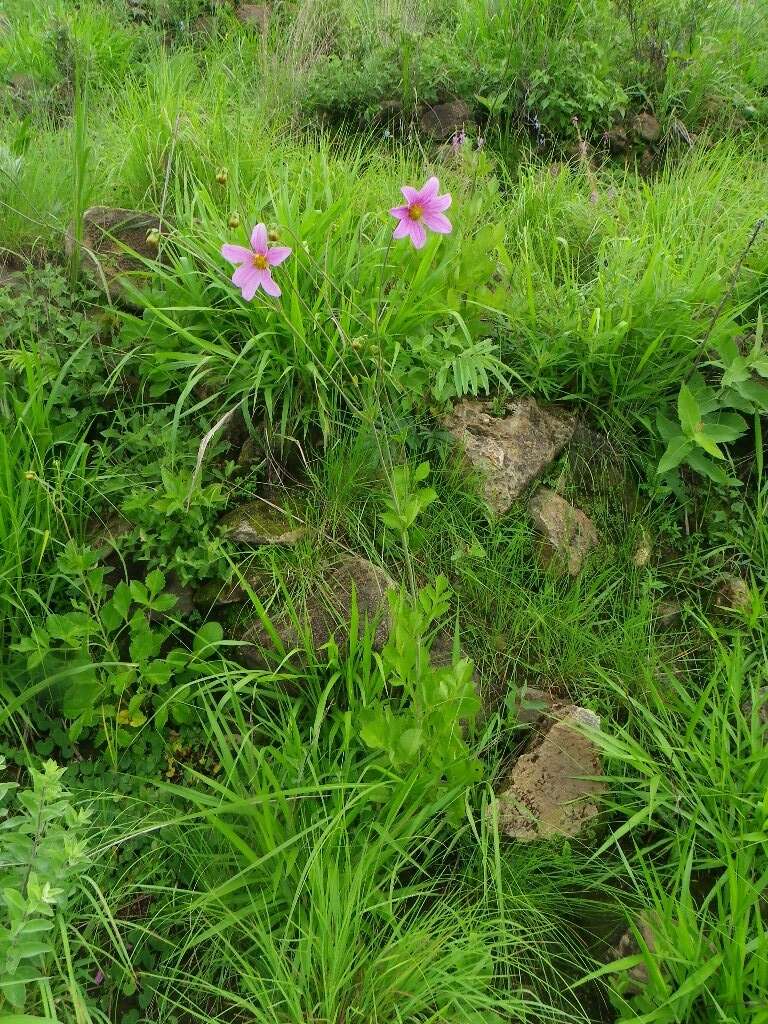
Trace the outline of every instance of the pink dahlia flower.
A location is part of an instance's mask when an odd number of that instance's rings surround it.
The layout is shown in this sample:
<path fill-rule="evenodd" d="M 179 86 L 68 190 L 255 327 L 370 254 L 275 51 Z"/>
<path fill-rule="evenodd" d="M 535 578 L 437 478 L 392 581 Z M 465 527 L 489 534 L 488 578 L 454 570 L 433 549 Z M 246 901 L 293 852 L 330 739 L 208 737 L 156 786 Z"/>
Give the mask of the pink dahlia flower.
<path fill-rule="evenodd" d="M 268 295 L 279 297 L 281 293 L 280 286 L 272 279 L 271 268 L 279 265 L 290 256 L 292 249 L 284 246 L 269 246 L 267 228 L 262 222 L 254 227 L 251 236 L 251 249 L 231 244 L 224 244 L 221 249 L 222 256 L 233 265 L 237 267 L 232 277 L 233 284 L 241 289 L 243 299 L 250 301 L 261 287 Z"/>
<path fill-rule="evenodd" d="M 390 214 L 400 220 L 393 233 L 393 239 L 400 239 L 408 236 L 417 249 L 422 248 L 426 241 L 426 228 L 443 235 L 452 232 L 452 224 L 443 213 L 451 204 L 451 194 L 438 195 L 439 180 L 433 175 L 419 191 L 407 185 L 401 189 L 407 204 L 390 209 Z"/>

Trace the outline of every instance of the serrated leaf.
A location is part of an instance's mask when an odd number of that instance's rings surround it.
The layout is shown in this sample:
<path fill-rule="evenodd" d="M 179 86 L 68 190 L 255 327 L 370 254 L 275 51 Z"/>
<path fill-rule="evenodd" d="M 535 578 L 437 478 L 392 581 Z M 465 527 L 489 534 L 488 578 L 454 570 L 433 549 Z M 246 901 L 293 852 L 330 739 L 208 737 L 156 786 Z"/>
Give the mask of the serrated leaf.
<path fill-rule="evenodd" d="M 145 580 L 146 586 L 151 596 L 155 597 L 164 589 L 166 581 L 165 575 L 157 568 L 148 574 Z"/>
<path fill-rule="evenodd" d="M 132 600 L 130 588 L 125 581 L 121 581 L 116 586 L 111 599 L 112 604 L 124 621 L 127 621 L 128 615 Z"/>
<path fill-rule="evenodd" d="M 691 389 L 684 383 L 680 389 L 677 406 L 678 416 L 684 434 L 690 437 L 696 432 L 699 423 L 701 419 L 701 411 L 698 402 Z"/>
<path fill-rule="evenodd" d="M 697 431 L 694 435 L 694 441 L 711 456 L 720 460 L 725 459 L 725 455 L 720 449 L 712 438 L 706 433 L 702 431 Z"/>
<path fill-rule="evenodd" d="M 757 381 L 750 380 L 736 385 L 735 388 L 742 397 L 755 404 L 760 412 L 768 412 L 768 386 Z"/>
<path fill-rule="evenodd" d="M 691 450 L 693 445 L 684 437 L 679 436 L 670 441 L 665 452 L 662 457 L 657 468 L 657 473 L 662 475 L 678 467 L 685 459 Z"/>

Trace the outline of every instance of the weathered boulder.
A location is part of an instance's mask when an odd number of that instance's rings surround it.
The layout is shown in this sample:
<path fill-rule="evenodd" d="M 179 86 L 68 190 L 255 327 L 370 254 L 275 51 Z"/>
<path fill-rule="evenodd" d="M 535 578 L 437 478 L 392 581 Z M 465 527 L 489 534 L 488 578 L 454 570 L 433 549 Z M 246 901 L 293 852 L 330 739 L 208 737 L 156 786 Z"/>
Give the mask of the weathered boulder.
<path fill-rule="evenodd" d="M 270 16 L 270 10 L 269 6 L 262 4 L 240 4 L 236 10 L 236 18 L 245 26 L 263 34 L 268 31 Z"/>
<path fill-rule="evenodd" d="M 677 601 L 670 599 L 666 599 L 658 602 L 655 609 L 655 622 L 657 629 L 668 630 L 680 625 L 682 621 L 682 610 L 680 605 Z"/>
<path fill-rule="evenodd" d="M 599 729 L 600 720 L 592 711 L 570 704 L 558 711 L 549 728 L 530 751 L 520 757 L 496 799 L 500 828 L 505 835 L 521 841 L 529 841 L 559 836 L 576 837 L 598 813 L 600 797 L 606 788 L 604 782 L 596 777 L 602 775 L 601 759 L 594 741 L 582 731 L 584 726 Z"/>
<path fill-rule="evenodd" d="M 725 575 L 719 582 L 716 594 L 716 604 L 719 609 L 730 612 L 744 613 L 750 611 L 752 607 L 752 599 L 749 585 L 743 578 L 732 575 Z"/>
<path fill-rule="evenodd" d="M 632 127 L 636 135 L 645 142 L 652 143 L 659 139 L 661 133 L 661 129 L 658 119 L 648 112 L 641 112 L 634 117 L 632 121 Z"/>
<path fill-rule="evenodd" d="M 375 643 L 377 647 L 383 646 L 389 634 L 391 624 L 387 594 L 395 585 L 386 572 L 365 559 L 357 556 L 346 556 L 327 569 L 321 581 L 307 595 L 303 608 L 296 608 L 293 616 L 286 610 L 271 618 L 272 625 L 286 651 L 303 647 L 305 634 L 311 639 L 313 647 L 319 649 L 333 637 L 341 644 L 343 631 L 348 627 L 353 590 L 361 623 L 368 620 L 376 623 Z M 271 635 L 259 618 L 249 624 L 239 637 L 241 660 L 250 667 L 259 668 L 268 663 L 268 653 L 275 650 Z"/>
<path fill-rule="evenodd" d="M 421 130 L 436 141 L 441 142 L 446 141 L 465 126 L 472 123 L 472 114 L 468 105 L 462 100 L 455 100 L 449 102 L 425 107 L 421 113 L 419 122 Z"/>
<path fill-rule="evenodd" d="M 545 564 L 561 565 L 571 576 L 579 575 L 588 553 L 600 543 L 599 535 L 591 519 L 584 513 L 548 488 L 539 488 L 529 502 L 529 511 L 534 525 L 542 538 L 542 556 Z"/>
<path fill-rule="evenodd" d="M 83 217 L 83 242 L 82 249 L 83 265 L 104 288 L 112 301 L 122 300 L 129 305 L 135 304 L 129 286 L 140 287 L 151 278 L 151 269 L 145 261 L 156 261 L 158 257 L 157 233 L 165 228 L 157 215 L 145 212 L 100 206 L 86 210 Z M 71 226 L 64 241 L 67 255 L 71 256 L 76 243 L 74 231 Z"/>
<path fill-rule="evenodd" d="M 503 417 L 492 415 L 490 403 L 478 400 L 464 400 L 456 404 L 451 413 L 442 420 L 442 424 L 463 448 L 469 463 L 483 476 L 483 494 L 491 510 L 499 515 L 506 512 L 527 487 L 550 465 L 568 442 L 574 430 L 575 420 L 568 414 L 551 412 L 542 408 L 530 397 L 512 401 Z"/>
<path fill-rule="evenodd" d="M 296 517 L 290 515 L 276 505 L 265 500 L 255 500 L 228 512 L 222 519 L 220 524 L 228 538 L 238 543 L 258 545 L 293 545 L 305 535 L 305 527 Z"/>
<path fill-rule="evenodd" d="M 627 957 L 634 956 L 646 951 L 652 955 L 656 952 L 656 935 L 649 916 L 641 913 L 636 920 L 634 929 L 628 927 L 620 937 L 610 953 L 609 962 L 619 961 Z M 648 984 L 649 978 L 648 969 L 645 962 L 641 962 L 630 968 L 626 973 L 626 982 L 623 988 L 623 995 L 630 996 L 640 994 Z"/>

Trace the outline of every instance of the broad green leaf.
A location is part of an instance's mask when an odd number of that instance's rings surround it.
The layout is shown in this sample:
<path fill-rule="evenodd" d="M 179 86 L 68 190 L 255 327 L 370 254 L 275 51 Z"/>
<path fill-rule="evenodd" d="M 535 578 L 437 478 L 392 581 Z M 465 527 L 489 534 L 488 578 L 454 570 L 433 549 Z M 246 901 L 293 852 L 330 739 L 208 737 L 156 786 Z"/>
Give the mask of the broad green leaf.
<path fill-rule="evenodd" d="M 678 435 L 678 437 L 670 441 L 664 454 L 661 459 L 657 468 L 657 474 L 664 474 L 674 469 L 684 461 L 693 447 L 690 441 L 685 438 Z"/>
<path fill-rule="evenodd" d="M 145 581 L 147 589 L 152 597 L 156 596 L 164 589 L 166 581 L 164 574 L 159 569 L 155 569 L 148 574 Z"/>
<path fill-rule="evenodd" d="M 691 389 L 684 383 L 680 389 L 677 406 L 678 412 L 678 417 L 684 434 L 690 437 L 697 431 L 698 425 L 701 419 L 701 411 L 698 402 Z"/>
<path fill-rule="evenodd" d="M 768 386 L 757 381 L 750 380 L 736 385 L 736 390 L 745 398 L 754 404 L 760 412 L 768 412 Z"/>
<path fill-rule="evenodd" d="M 695 442 L 709 454 L 713 457 L 722 460 L 726 457 L 717 445 L 708 434 L 702 431 L 697 431 L 694 435 Z"/>
<path fill-rule="evenodd" d="M 701 450 L 691 449 L 685 460 L 689 466 L 702 475 L 707 477 L 717 484 L 725 485 L 738 482 L 728 477 L 722 467 L 711 461 L 709 457 Z"/>
<path fill-rule="evenodd" d="M 222 641 L 224 635 L 224 631 L 221 624 L 213 620 L 202 625 L 193 638 L 193 649 L 194 653 L 198 654 L 209 648 L 213 647 Z"/>

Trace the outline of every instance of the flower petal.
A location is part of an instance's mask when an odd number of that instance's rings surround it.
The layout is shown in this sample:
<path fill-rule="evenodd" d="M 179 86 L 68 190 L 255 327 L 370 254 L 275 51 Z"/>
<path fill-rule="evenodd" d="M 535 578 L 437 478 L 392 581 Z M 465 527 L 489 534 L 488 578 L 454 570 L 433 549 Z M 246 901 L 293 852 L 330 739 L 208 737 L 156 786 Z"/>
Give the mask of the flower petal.
<path fill-rule="evenodd" d="M 238 287 L 242 287 L 244 283 L 248 281 L 256 269 L 251 261 L 237 268 L 232 276 L 232 282 Z"/>
<path fill-rule="evenodd" d="M 451 206 L 452 200 L 451 195 L 447 193 L 441 196 L 438 195 L 428 200 L 424 206 L 425 211 L 434 212 L 443 212 Z"/>
<path fill-rule="evenodd" d="M 221 248 L 221 254 L 227 261 L 236 266 L 239 264 L 250 261 L 252 255 L 252 251 L 242 246 L 231 244 L 224 244 Z"/>
<path fill-rule="evenodd" d="M 444 234 L 449 234 L 452 230 L 452 225 L 448 218 L 443 214 L 438 212 L 425 212 L 423 216 L 423 221 L 429 229 L 437 233 Z"/>
<path fill-rule="evenodd" d="M 273 279 L 268 269 L 264 269 L 257 272 L 259 276 L 258 283 L 268 295 L 278 297 L 282 294 L 279 285 Z"/>
<path fill-rule="evenodd" d="M 254 251 L 262 254 L 266 254 L 268 245 L 268 236 L 266 227 L 264 223 L 258 223 L 254 228 L 251 235 L 251 244 Z"/>
<path fill-rule="evenodd" d="M 250 267 L 240 267 L 233 277 L 233 283 L 237 285 L 241 290 L 243 299 L 249 302 L 254 296 L 259 284 L 259 270 L 251 265 Z M 237 276 L 238 280 L 234 280 Z"/>
<path fill-rule="evenodd" d="M 398 240 L 407 237 L 411 236 L 411 227 L 415 222 L 407 217 L 403 217 L 393 231 L 392 239 Z"/>
<path fill-rule="evenodd" d="M 439 179 L 432 175 L 418 193 L 418 203 L 425 203 L 436 197 L 439 190 Z"/>
<path fill-rule="evenodd" d="M 402 186 L 401 191 L 408 204 L 411 205 L 418 200 L 419 192 L 420 191 L 410 186 Z"/>
<path fill-rule="evenodd" d="M 409 206 L 404 204 L 403 206 L 395 207 L 390 209 L 389 212 L 391 216 L 401 219 L 405 218 L 409 216 Z"/>
<path fill-rule="evenodd" d="M 291 247 L 278 247 L 276 246 L 269 249 L 266 255 L 267 261 L 270 266 L 278 266 L 290 256 L 292 252 Z"/>
<path fill-rule="evenodd" d="M 416 249 L 421 249 L 424 245 L 426 241 L 426 231 L 422 221 L 411 221 L 411 228 L 410 233 L 413 244 Z"/>

